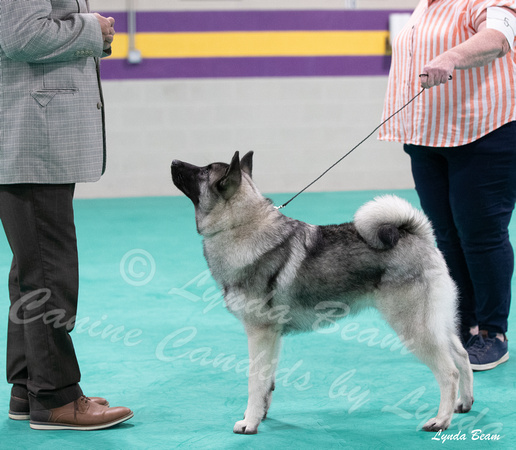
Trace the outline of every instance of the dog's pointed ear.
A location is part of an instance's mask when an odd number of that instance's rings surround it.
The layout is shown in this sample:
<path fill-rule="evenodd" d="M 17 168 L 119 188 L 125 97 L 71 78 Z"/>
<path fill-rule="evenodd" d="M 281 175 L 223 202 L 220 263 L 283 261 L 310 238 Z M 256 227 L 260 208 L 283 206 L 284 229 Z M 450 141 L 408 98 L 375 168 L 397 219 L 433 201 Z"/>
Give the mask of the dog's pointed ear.
<path fill-rule="evenodd" d="M 253 158 L 253 151 L 251 151 L 242 157 L 242 158 L 240 162 L 241 167 L 242 171 L 243 171 L 252 178 Z"/>
<path fill-rule="evenodd" d="M 223 198 L 227 200 L 233 196 L 240 185 L 242 176 L 241 172 L 240 162 L 238 150 L 234 155 L 230 164 L 226 171 L 225 175 L 221 178 L 217 184 L 218 189 L 221 194 Z"/>

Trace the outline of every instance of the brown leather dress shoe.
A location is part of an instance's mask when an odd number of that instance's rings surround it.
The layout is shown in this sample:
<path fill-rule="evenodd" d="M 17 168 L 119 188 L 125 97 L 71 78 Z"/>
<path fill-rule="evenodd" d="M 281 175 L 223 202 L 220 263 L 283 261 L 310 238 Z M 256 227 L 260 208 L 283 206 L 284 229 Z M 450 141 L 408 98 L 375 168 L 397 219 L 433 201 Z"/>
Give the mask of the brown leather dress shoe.
<path fill-rule="evenodd" d="M 64 406 L 48 410 L 36 411 L 30 411 L 30 427 L 34 429 L 43 430 L 95 430 L 107 428 L 123 422 L 131 418 L 134 414 L 130 409 L 123 407 L 109 407 L 97 403 L 82 395 L 80 398 Z"/>
<path fill-rule="evenodd" d="M 18 395 L 11 394 L 11 396 L 8 415 L 10 419 L 15 420 L 30 420 L 30 413 L 28 395 L 27 397 Z M 101 405 L 105 406 L 109 406 L 109 402 L 105 398 L 97 397 L 89 397 L 90 400 Z"/>

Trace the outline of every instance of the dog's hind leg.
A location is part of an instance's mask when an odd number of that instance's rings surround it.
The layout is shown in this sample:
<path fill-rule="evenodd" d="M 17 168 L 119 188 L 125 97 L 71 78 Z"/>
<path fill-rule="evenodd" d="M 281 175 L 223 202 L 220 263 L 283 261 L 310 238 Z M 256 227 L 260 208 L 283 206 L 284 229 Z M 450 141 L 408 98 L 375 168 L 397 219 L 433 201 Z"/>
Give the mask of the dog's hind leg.
<path fill-rule="evenodd" d="M 451 355 L 451 350 L 446 339 L 436 343 L 436 335 L 428 339 L 428 335 L 424 338 L 426 342 L 416 342 L 413 351 L 415 355 L 431 369 L 440 387 L 440 402 L 437 416 L 427 421 L 422 430 L 436 432 L 445 430 L 449 427 L 454 411 L 458 393 L 459 377 L 459 371 L 455 365 Z"/>
<path fill-rule="evenodd" d="M 466 413 L 470 411 L 474 400 L 473 395 L 473 373 L 470 365 L 468 353 L 463 347 L 458 336 L 452 335 L 450 344 L 452 357 L 460 373 L 459 386 L 460 397 L 457 401 L 455 408 L 455 413 Z"/>
<path fill-rule="evenodd" d="M 449 336 L 454 327 L 453 320 L 442 314 L 441 310 L 427 311 L 415 308 L 405 311 L 395 305 L 391 304 L 390 315 L 385 314 L 388 321 L 414 355 L 431 369 L 440 387 L 440 402 L 437 415 L 424 424 L 423 430 L 436 432 L 446 430 L 450 425 L 455 408 L 459 389 L 459 380 L 460 372 L 455 363 L 452 350 L 452 344 Z M 409 297 L 417 300 L 418 305 L 432 304 L 432 297 L 423 298 L 419 289 L 419 297 L 416 293 Z M 397 302 L 402 305 L 409 302 Z M 407 316 L 412 319 L 407 321 Z"/>
<path fill-rule="evenodd" d="M 233 431 L 240 434 L 256 434 L 259 425 L 266 414 L 270 404 L 274 380 L 274 374 L 277 363 L 277 359 L 281 334 L 281 330 L 276 326 L 254 326 L 246 324 L 246 330 L 248 337 L 249 356 L 250 362 L 248 388 L 248 403 L 244 419 L 235 423 Z"/>

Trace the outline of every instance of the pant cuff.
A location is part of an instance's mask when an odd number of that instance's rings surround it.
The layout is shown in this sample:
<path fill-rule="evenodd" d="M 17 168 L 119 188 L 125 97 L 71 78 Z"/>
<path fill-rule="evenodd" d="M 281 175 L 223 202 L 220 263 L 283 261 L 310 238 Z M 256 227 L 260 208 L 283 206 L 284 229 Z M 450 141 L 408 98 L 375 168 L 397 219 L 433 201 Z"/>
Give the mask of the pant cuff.
<path fill-rule="evenodd" d="M 29 391 L 29 402 L 31 411 L 37 411 L 53 409 L 63 406 L 76 400 L 83 395 L 83 393 L 79 385 L 75 384 L 58 390 L 48 391 L 40 391 L 36 394 Z"/>

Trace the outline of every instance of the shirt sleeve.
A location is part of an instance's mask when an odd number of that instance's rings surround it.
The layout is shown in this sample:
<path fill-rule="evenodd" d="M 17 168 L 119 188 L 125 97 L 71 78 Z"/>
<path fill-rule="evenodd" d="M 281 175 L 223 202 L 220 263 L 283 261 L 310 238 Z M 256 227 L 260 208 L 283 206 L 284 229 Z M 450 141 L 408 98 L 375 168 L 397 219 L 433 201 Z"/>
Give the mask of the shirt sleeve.
<path fill-rule="evenodd" d="M 466 17 L 468 21 L 469 26 L 474 29 L 477 21 L 480 15 L 484 12 L 490 7 L 505 7 L 511 9 L 516 13 L 516 0 L 473 0 L 468 2 L 466 13 Z"/>

